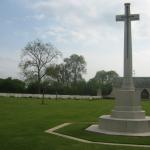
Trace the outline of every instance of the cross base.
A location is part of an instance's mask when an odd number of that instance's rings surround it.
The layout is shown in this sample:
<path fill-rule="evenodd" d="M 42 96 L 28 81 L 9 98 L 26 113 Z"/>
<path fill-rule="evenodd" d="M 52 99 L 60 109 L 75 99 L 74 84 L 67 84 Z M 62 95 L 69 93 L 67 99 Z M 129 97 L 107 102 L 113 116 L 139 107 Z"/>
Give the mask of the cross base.
<path fill-rule="evenodd" d="M 113 118 L 109 115 L 104 115 L 99 118 L 101 123 L 92 125 L 86 129 L 88 131 L 98 133 L 112 135 L 116 135 L 133 136 L 150 136 L 150 117 L 146 117 L 145 119 L 134 119 L 136 120 L 130 119 L 123 119 Z"/>

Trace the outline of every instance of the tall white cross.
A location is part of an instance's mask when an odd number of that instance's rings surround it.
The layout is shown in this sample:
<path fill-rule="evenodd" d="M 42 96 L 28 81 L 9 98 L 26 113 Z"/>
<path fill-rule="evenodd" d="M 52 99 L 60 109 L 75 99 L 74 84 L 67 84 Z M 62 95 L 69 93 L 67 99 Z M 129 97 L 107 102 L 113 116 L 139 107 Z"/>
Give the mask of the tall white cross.
<path fill-rule="evenodd" d="M 117 15 L 116 17 L 116 21 L 124 21 L 124 75 L 123 88 L 128 89 L 134 89 L 134 86 L 132 76 L 132 43 L 131 26 L 131 21 L 134 21 L 139 20 L 139 14 L 130 14 L 130 3 L 125 3 L 125 15 Z"/>

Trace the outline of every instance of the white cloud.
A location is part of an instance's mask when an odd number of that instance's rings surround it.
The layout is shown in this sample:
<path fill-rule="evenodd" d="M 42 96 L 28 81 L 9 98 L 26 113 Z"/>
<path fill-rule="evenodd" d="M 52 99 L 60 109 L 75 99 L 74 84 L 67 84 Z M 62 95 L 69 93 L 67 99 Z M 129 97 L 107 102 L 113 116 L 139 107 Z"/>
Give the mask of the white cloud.
<path fill-rule="evenodd" d="M 122 63 L 123 45 L 123 23 L 115 23 L 115 15 L 124 13 L 124 9 L 123 2 L 118 2 L 118 0 L 114 0 L 113 2 L 109 0 L 99 0 L 101 1 L 93 0 L 50 0 L 36 1 L 32 2 L 32 8 L 36 11 L 49 16 L 55 25 L 50 25 L 46 28 L 40 29 L 41 34 L 44 34 L 44 39 L 48 38 L 53 37 L 58 45 L 64 45 L 65 49 L 78 48 L 74 52 L 78 53 L 82 53 L 87 59 L 88 63 L 89 77 L 92 69 L 94 73 L 94 70 L 108 68 L 116 69 L 122 75 L 122 70 L 118 67 L 123 67 L 123 65 L 117 65 Z M 129 0 L 129 2 L 132 2 L 131 8 L 133 13 L 140 13 L 141 17 L 143 22 L 133 23 L 133 35 L 134 39 L 133 42 L 137 44 L 134 48 L 136 48 L 136 52 L 143 50 L 145 47 L 139 46 L 139 42 L 145 40 L 149 39 L 150 33 L 150 28 L 149 30 L 150 22 L 150 18 L 149 11 L 150 3 L 148 0 L 142 1 Z M 137 58 L 138 59 L 142 55 L 138 55 Z M 140 66 L 141 72 L 144 72 Z M 138 47 L 142 48 L 139 51 Z M 71 54 L 74 51 L 70 51 Z M 143 56 L 147 58 L 147 55 Z M 145 17 L 145 21 L 143 20 Z"/>
<path fill-rule="evenodd" d="M 150 41 L 149 43 L 150 33 L 150 12 L 149 14 L 150 6 L 150 1 L 148 0 L 136 1 L 138 0 L 123 0 L 125 1 L 111 0 L 24 0 L 24 4 L 34 12 L 31 16 L 32 17 L 39 22 L 41 21 L 42 25 L 37 24 L 34 28 L 33 33 L 34 37 L 39 37 L 47 41 L 51 41 L 56 46 L 60 48 L 64 54 L 64 58 L 65 57 L 73 53 L 81 54 L 85 56 L 87 62 L 88 72 L 87 78 L 93 76 L 96 71 L 104 69 L 113 69 L 122 75 L 123 69 L 123 28 L 123 23 L 115 22 L 115 15 L 124 14 L 124 2 L 131 2 L 131 13 L 140 13 L 140 21 L 134 22 L 132 26 L 133 26 L 133 44 L 134 68 L 136 72 L 136 75 L 150 75 L 150 71 L 147 69 L 146 64 L 150 64 L 149 53 Z"/>
<path fill-rule="evenodd" d="M 47 18 L 46 17 L 44 14 L 38 14 L 36 15 L 30 16 L 26 16 L 30 19 L 35 19 L 39 21 L 41 21 Z"/>
<path fill-rule="evenodd" d="M 134 59 L 133 69 L 135 70 L 135 75 L 138 76 L 150 76 L 150 74 L 149 67 L 148 67 L 150 63 L 150 58 L 149 60 L 150 56 L 150 51 L 148 50 L 145 50 L 141 51 L 137 52 L 139 53 L 134 53 L 133 59 Z"/>
<path fill-rule="evenodd" d="M 18 61 L 14 59 L 7 57 L 1 57 L 0 55 L 0 78 L 4 78 L 9 77 L 18 78 L 19 77 L 18 66 Z"/>

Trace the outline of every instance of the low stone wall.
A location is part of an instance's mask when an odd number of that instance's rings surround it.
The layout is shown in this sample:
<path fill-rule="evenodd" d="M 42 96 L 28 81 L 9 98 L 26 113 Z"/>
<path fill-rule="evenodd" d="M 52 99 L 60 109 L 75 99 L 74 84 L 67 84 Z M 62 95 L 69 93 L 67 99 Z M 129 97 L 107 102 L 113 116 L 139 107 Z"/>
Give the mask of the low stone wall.
<path fill-rule="evenodd" d="M 99 96 L 89 96 L 75 95 L 54 95 L 46 94 L 45 93 L 44 98 L 55 99 L 100 99 L 103 97 Z M 7 97 L 16 97 L 20 98 L 18 97 L 29 98 L 43 98 L 43 95 L 41 94 L 27 94 L 13 93 L 0 93 L 0 96 Z"/>

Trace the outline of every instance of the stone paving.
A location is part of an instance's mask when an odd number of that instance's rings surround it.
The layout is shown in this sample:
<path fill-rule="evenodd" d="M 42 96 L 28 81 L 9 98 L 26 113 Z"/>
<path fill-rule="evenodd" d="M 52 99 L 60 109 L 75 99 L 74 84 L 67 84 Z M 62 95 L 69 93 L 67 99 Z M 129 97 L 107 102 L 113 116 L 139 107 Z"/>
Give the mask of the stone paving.
<path fill-rule="evenodd" d="M 64 123 L 60 125 L 59 125 L 45 131 L 47 133 L 58 136 L 64 138 L 76 141 L 83 143 L 92 144 L 106 145 L 113 146 L 117 146 L 132 147 L 136 147 L 141 148 L 139 147 L 144 148 L 150 148 L 150 145 L 143 145 L 129 144 L 124 144 L 114 143 L 100 142 L 95 142 L 79 138 L 78 138 L 71 136 L 59 133 L 58 133 L 55 131 L 66 126 L 68 126 L 72 124 L 73 123 Z"/>

